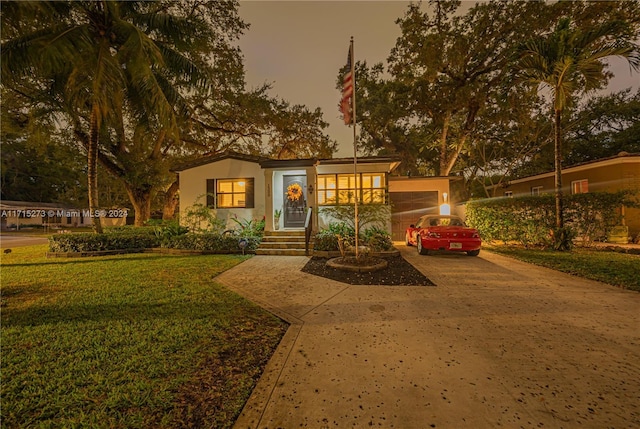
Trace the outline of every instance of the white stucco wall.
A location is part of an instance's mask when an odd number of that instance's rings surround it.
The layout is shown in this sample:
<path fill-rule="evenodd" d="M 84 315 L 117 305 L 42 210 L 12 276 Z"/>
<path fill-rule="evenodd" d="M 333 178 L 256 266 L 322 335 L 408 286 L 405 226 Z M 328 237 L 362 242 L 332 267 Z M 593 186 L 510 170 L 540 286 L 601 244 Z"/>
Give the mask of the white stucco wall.
<path fill-rule="evenodd" d="M 227 158 L 212 163 L 191 168 L 180 172 L 180 219 L 184 224 L 184 215 L 189 207 L 198 202 L 206 205 L 206 179 L 231 179 L 254 178 L 254 208 L 216 209 L 216 216 L 226 222 L 228 229 L 237 226 L 231 219 L 235 215 L 240 219 L 261 219 L 265 214 L 265 177 L 263 171 L 258 163 L 231 158 Z"/>

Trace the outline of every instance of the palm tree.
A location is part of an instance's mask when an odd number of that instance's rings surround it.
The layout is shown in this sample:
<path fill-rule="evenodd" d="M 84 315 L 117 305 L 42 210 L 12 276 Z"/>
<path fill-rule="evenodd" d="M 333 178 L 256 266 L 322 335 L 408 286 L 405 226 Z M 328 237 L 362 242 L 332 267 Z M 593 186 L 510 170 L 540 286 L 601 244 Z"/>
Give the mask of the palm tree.
<path fill-rule="evenodd" d="M 49 102 L 55 104 L 75 130 L 84 129 L 89 131 L 77 137 L 87 154 L 88 198 L 90 212 L 95 213 L 98 208 L 97 168 L 101 136 L 126 134 L 124 118 L 127 114 L 148 129 L 178 139 L 177 120 L 178 112 L 186 110 L 176 87 L 171 85 L 168 76 L 178 76 L 182 84 L 206 86 L 207 80 L 191 60 L 171 48 L 180 45 L 185 48 L 198 43 L 197 33 L 199 28 L 198 18 L 186 19 L 168 13 L 172 3 L 167 1 L 100 1 L 3 2 L 3 19 L 12 24 L 2 38 L 2 83 L 19 91 L 28 87 L 31 93 L 47 94 Z M 100 217 L 93 216 L 94 231 L 102 232 Z"/>
<path fill-rule="evenodd" d="M 637 70 L 640 66 L 640 52 L 637 46 L 617 36 L 623 34 L 624 24 L 619 21 L 606 23 L 585 31 L 573 26 L 569 18 L 561 18 L 552 34 L 529 41 L 522 47 L 519 68 L 524 79 L 536 85 L 549 88 L 553 101 L 554 142 L 555 162 L 556 237 L 561 234 L 564 226 L 562 178 L 562 114 L 571 104 L 572 98 L 579 92 L 585 92 L 600 88 L 609 78 L 605 71 L 606 66 L 602 59 L 612 56 L 619 56 L 627 59 L 633 68 Z"/>

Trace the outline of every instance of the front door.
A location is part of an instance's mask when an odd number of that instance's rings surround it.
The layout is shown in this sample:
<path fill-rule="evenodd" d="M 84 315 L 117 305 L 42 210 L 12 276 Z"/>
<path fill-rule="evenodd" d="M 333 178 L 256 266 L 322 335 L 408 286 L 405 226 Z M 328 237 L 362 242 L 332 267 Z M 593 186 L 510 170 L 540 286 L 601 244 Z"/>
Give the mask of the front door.
<path fill-rule="evenodd" d="M 284 228 L 304 228 L 306 213 L 306 202 L 305 198 L 306 180 L 306 176 L 302 175 L 283 175 L 284 207 Z"/>

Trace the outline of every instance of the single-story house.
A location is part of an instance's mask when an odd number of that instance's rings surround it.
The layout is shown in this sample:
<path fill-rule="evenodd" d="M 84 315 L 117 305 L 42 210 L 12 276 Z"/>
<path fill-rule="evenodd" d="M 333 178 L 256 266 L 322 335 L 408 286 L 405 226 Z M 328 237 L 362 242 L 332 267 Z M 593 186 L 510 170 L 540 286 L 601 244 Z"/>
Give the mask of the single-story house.
<path fill-rule="evenodd" d="M 38 228 L 49 227 L 62 229 L 72 227 L 90 227 L 92 223 L 91 214 L 88 209 L 81 209 L 58 203 L 28 202 L 21 201 L 1 200 L 0 205 L 0 230 L 18 230 L 28 228 Z M 98 214 L 102 219 L 103 226 L 121 226 L 126 224 L 127 209 L 105 210 Z"/>
<path fill-rule="evenodd" d="M 265 219 L 265 231 L 304 229 L 308 211 L 315 231 L 327 226 L 331 219 L 322 214 L 322 207 L 343 203 L 353 202 L 354 194 L 359 194 L 363 203 L 383 203 L 391 205 L 393 214 L 387 226 L 392 231 L 394 240 L 403 240 L 405 228 L 422 214 L 437 209 L 441 203 L 448 203 L 449 187 L 449 178 L 411 178 L 390 176 L 401 162 L 394 156 L 362 157 L 357 159 L 357 172 L 354 176 L 354 158 L 276 160 L 228 151 L 185 164 L 174 170 L 179 174 L 180 190 L 180 213 L 182 222 L 187 211 L 194 203 L 205 203 L 209 207 L 216 210 L 216 216 L 232 227 L 231 217 L 242 219 Z M 282 212 L 277 219 L 276 211 Z"/>
<path fill-rule="evenodd" d="M 612 192 L 627 190 L 636 193 L 640 199 L 640 154 L 631 154 L 623 152 L 615 156 L 563 168 L 562 175 L 563 193 L 568 194 L 573 194 L 591 192 Z M 525 195 L 539 195 L 545 193 L 553 193 L 555 189 L 555 171 L 545 173 L 509 181 L 503 191 L 505 197 Z M 624 224 L 629 228 L 629 237 L 636 237 L 640 232 L 640 208 L 620 207 Z"/>

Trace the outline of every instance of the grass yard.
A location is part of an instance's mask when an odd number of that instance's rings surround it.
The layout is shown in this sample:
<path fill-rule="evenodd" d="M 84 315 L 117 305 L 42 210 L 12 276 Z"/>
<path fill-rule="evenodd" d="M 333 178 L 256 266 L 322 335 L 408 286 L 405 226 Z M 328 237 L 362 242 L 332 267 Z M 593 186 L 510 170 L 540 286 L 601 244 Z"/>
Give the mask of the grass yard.
<path fill-rule="evenodd" d="M 2 428 L 44 427 L 133 428 L 231 427 L 251 392 L 264 367 L 287 328 L 286 323 L 217 284 L 211 279 L 247 258 L 234 255 L 178 256 L 150 254 L 134 254 L 95 258 L 51 259 L 44 257 L 48 245 L 15 248 L 1 259 L 1 376 Z"/>
<path fill-rule="evenodd" d="M 514 246 L 486 245 L 485 249 L 530 263 L 546 267 L 567 273 L 636 291 L 640 291 L 640 255 L 636 255 L 582 248 L 576 248 L 570 252 L 561 252 L 548 250 L 530 249 Z"/>

